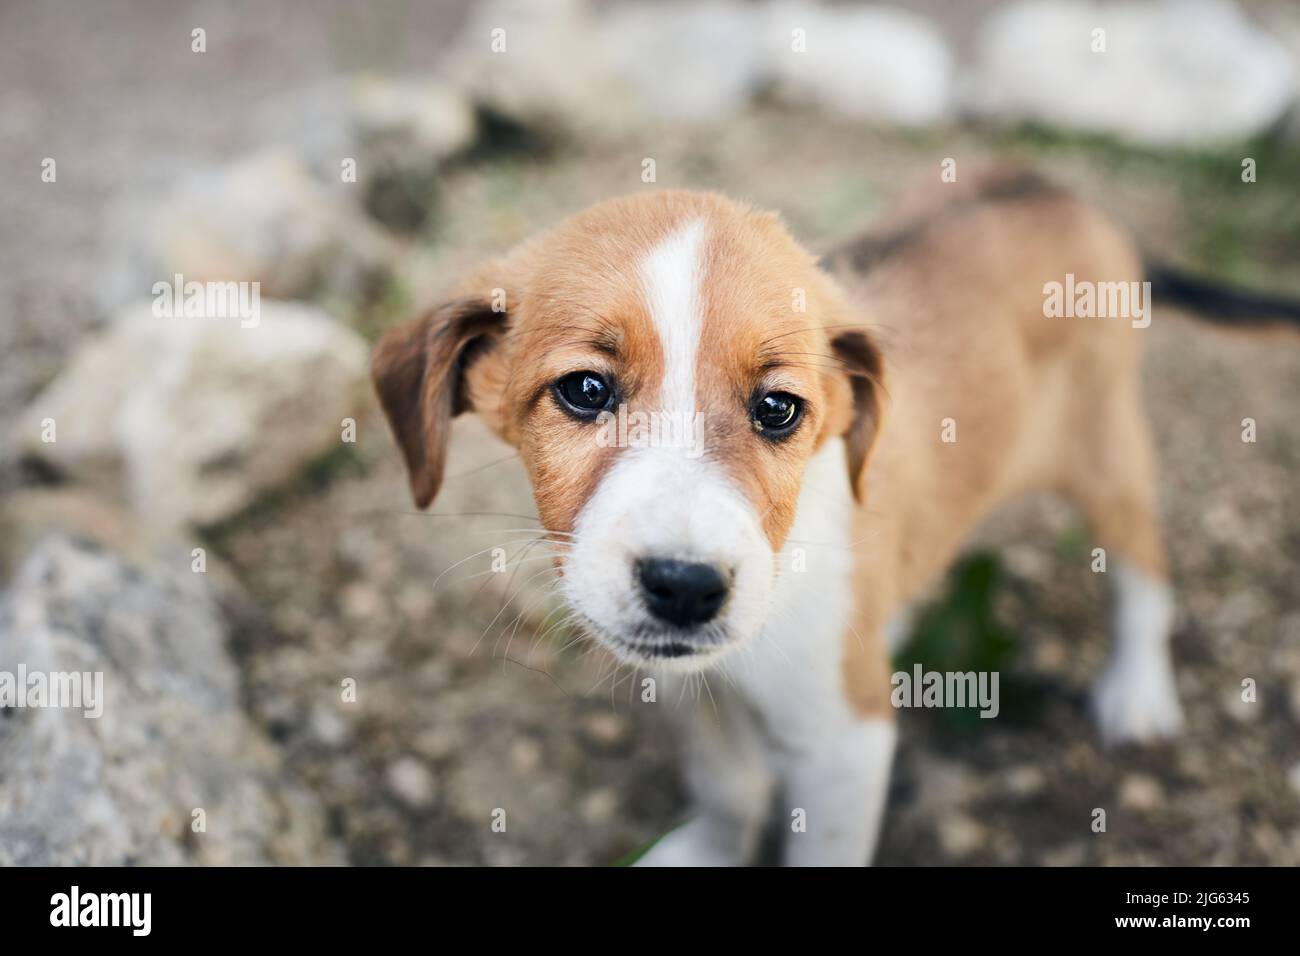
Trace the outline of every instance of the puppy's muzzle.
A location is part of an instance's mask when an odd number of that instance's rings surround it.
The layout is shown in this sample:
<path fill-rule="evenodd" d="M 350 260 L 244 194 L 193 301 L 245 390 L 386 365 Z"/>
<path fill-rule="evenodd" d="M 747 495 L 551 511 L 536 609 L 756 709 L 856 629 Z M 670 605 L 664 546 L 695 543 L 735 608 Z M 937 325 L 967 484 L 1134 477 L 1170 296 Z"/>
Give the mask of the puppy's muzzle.
<path fill-rule="evenodd" d="M 712 564 L 665 558 L 646 558 L 637 563 L 637 576 L 646 608 L 656 620 L 678 629 L 687 630 L 701 626 L 714 619 L 725 605 L 731 590 L 731 573 Z"/>

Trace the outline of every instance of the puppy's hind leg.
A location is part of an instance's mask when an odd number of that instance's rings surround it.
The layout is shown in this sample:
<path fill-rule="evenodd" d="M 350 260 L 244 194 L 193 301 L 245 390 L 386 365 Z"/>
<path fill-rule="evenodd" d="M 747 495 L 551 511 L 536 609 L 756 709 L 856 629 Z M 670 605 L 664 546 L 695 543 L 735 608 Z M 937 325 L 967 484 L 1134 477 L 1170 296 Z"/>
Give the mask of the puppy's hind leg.
<path fill-rule="evenodd" d="M 1092 707 L 1103 741 L 1108 745 L 1147 741 L 1179 733 L 1184 719 L 1178 698 L 1169 647 L 1174 608 L 1155 504 L 1155 471 L 1149 437 L 1136 393 L 1111 406 L 1115 412 L 1107 416 L 1104 440 L 1094 445 L 1091 467 L 1076 475 L 1071 495 L 1081 505 L 1098 543 L 1107 551 L 1107 571 L 1113 587 L 1113 650 L 1107 667 L 1092 688 Z"/>
<path fill-rule="evenodd" d="M 1177 693 L 1169 648 L 1174 607 L 1169 584 L 1135 564 L 1121 560 L 1111 572 L 1115 583 L 1115 604 L 1113 614 L 1114 646 L 1110 662 L 1093 687 L 1092 703 L 1103 741 L 1109 745 L 1131 742 L 1144 742 L 1178 733 L 1184 723 Z"/>

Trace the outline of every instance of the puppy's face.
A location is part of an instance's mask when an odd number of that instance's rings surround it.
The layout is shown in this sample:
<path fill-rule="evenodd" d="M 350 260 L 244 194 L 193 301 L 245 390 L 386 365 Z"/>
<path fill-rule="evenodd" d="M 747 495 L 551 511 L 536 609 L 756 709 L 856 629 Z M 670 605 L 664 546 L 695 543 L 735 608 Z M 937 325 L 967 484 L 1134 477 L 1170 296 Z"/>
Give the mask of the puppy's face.
<path fill-rule="evenodd" d="M 601 203 L 480 270 L 462 289 L 462 297 L 385 336 L 376 349 L 373 371 L 379 395 L 407 460 L 417 505 L 427 506 L 440 483 L 449 419 L 473 409 L 519 451 L 532 479 L 539 515 L 558 543 L 565 597 L 593 636 L 624 660 L 700 666 L 756 635 L 763 623 L 808 458 L 828 440 L 844 437 L 850 477 L 856 493 L 879 421 L 880 357 L 831 282 L 774 218 L 712 195 L 669 192 Z"/>

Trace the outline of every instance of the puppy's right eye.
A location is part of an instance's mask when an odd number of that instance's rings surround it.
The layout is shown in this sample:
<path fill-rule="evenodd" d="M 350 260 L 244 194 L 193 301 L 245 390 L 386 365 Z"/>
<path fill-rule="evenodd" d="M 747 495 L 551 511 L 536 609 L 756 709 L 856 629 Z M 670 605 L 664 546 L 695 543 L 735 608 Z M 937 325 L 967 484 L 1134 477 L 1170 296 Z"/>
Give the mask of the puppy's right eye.
<path fill-rule="evenodd" d="M 571 414 L 582 419 L 593 419 L 602 411 L 607 409 L 613 404 L 614 390 L 601 376 L 591 372 L 581 371 L 568 374 L 555 382 L 554 389 L 562 407 Z"/>

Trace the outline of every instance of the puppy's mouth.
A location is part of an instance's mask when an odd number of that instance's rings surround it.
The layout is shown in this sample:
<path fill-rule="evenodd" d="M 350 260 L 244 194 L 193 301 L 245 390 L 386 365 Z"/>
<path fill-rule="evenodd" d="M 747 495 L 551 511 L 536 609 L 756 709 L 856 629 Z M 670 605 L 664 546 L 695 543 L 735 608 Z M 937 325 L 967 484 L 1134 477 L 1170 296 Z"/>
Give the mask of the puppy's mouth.
<path fill-rule="evenodd" d="M 585 620 L 586 628 L 591 637 L 627 663 L 649 665 L 674 665 L 687 669 L 702 667 L 736 645 L 736 640 L 721 627 L 715 626 L 699 633 L 689 632 L 660 631 L 640 626 L 625 633 L 613 633 L 589 620 Z"/>
<path fill-rule="evenodd" d="M 678 660 L 708 653 L 709 648 L 680 641 L 669 640 L 659 643 L 640 641 L 631 642 L 625 641 L 618 642 L 625 649 L 635 655 L 650 660 Z"/>

